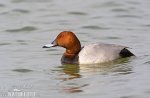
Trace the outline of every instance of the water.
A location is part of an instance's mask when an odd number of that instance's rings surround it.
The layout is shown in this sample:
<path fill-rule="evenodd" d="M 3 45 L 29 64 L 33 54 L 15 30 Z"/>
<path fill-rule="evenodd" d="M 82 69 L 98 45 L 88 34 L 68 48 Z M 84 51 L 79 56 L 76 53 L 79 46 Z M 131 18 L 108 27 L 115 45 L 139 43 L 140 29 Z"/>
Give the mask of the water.
<path fill-rule="evenodd" d="M 1 0 L 0 3 L 0 64 L 0 98 L 12 98 L 16 97 L 21 98 L 24 96 L 19 96 L 19 92 L 25 93 L 26 98 L 72 98 L 149 98 L 150 94 L 150 54 L 150 14 L 150 0 L 85 0 L 87 1 L 79 0 L 33 0 Z M 64 49 L 60 48 L 42 49 L 42 46 L 54 40 L 58 33 L 65 30 L 69 30 L 74 31 L 81 41 L 82 45 L 98 42 L 103 42 L 124 45 L 132 48 L 131 51 L 138 57 L 127 60 L 122 60 L 114 64 L 110 63 L 111 64 L 84 66 L 80 67 L 71 65 L 61 65 L 60 59 Z M 13 92 L 17 94 L 13 96 Z M 27 95 L 30 91 L 32 93 Z"/>

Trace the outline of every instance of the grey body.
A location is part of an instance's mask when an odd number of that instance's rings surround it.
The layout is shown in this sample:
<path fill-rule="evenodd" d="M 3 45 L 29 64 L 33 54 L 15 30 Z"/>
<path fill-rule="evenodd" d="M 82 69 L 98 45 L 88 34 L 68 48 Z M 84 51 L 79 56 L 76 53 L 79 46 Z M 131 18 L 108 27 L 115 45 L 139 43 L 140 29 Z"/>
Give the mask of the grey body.
<path fill-rule="evenodd" d="M 70 59 L 71 58 L 67 58 L 63 56 L 62 55 L 61 61 L 64 65 L 64 63 L 71 64 L 88 64 L 101 63 L 110 61 L 123 57 L 129 57 L 135 55 L 133 54 L 128 50 L 126 46 L 117 45 L 113 44 L 97 43 L 96 44 L 92 44 L 84 46 L 81 50 L 75 57 Z"/>

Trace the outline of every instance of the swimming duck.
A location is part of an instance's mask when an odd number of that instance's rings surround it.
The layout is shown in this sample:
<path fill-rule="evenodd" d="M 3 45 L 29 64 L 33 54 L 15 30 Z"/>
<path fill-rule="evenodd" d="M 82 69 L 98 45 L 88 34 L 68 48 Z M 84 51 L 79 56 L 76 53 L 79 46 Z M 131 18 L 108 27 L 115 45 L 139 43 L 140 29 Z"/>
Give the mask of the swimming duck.
<path fill-rule="evenodd" d="M 64 64 L 92 64 L 103 63 L 115 60 L 119 58 L 123 58 L 133 56 L 135 55 L 132 53 L 127 49 L 129 47 L 118 45 L 113 44 L 99 43 L 91 44 L 81 47 L 80 41 L 74 33 L 70 31 L 62 31 L 64 32 L 60 32 L 60 33 L 56 38 L 51 44 L 46 44 L 48 45 L 43 46 L 43 48 L 47 48 L 59 46 L 65 48 L 66 50 L 63 55 L 61 59 L 61 63 Z"/>

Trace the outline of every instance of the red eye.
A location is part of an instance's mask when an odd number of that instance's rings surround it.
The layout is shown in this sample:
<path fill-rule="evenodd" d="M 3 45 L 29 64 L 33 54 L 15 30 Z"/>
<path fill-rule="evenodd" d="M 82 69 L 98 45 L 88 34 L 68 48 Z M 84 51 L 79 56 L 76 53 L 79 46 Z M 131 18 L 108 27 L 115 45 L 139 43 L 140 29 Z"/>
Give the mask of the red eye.
<path fill-rule="evenodd" d="M 57 37 L 59 38 L 63 38 L 64 36 L 64 34 L 61 34 Z"/>

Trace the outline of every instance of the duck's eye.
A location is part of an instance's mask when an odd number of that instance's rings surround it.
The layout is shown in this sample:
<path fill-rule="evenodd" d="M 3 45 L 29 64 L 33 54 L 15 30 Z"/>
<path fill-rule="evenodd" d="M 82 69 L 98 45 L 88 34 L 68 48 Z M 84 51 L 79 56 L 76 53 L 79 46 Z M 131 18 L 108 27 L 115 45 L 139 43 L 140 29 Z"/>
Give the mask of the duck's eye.
<path fill-rule="evenodd" d="M 62 34 L 57 37 L 62 38 L 65 36 Z"/>

